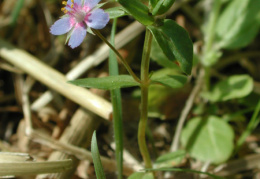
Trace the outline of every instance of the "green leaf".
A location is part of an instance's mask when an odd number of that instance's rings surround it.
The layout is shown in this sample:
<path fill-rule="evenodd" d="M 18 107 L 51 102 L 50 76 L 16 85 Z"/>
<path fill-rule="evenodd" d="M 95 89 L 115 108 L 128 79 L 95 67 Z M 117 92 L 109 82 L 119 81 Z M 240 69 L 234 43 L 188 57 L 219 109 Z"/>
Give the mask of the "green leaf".
<path fill-rule="evenodd" d="M 96 132 L 95 130 L 92 136 L 91 146 L 91 150 L 94 166 L 97 178 L 98 179 L 104 179 L 106 178 L 104 172 L 100 157 L 97 143 L 96 136 Z"/>
<path fill-rule="evenodd" d="M 179 151 L 164 154 L 157 158 L 154 164 L 154 167 L 157 168 L 168 167 L 172 167 L 177 165 L 180 164 L 184 157 L 185 157 L 186 153 L 184 150 L 177 150 Z"/>
<path fill-rule="evenodd" d="M 149 2 L 153 8 L 155 7 L 158 1 L 159 0 L 149 0 Z"/>
<path fill-rule="evenodd" d="M 217 83 L 213 88 L 213 90 L 204 94 L 202 94 L 203 96 L 213 102 L 221 101 L 225 101 L 236 98 L 240 98 L 244 97 L 248 95 L 252 92 L 253 88 L 253 80 L 250 76 L 246 75 L 234 75 L 230 77 Z"/>
<path fill-rule="evenodd" d="M 128 15 L 124 10 L 122 7 L 114 7 L 112 8 L 106 9 L 105 12 L 109 14 L 109 18 L 112 19 L 120 17 L 127 15 Z"/>
<path fill-rule="evenodd" d="M 203 61 L 202 61 L 204 66 L 208 67 L 212 66 L 219 60 L 222 55 L 222 52 L 216 49 L 211 49 L 211 51 L 210 51 L 204 55 Z"/>
<path fill-rule="evenodd" d="M 260 0 L 232 0 L 228 5 L 218 20 L 216 30 L 216 34 L 218 38 L 218 45 L 223 48 L 230 49 L 234 49 L 244 47 L 251 43 L 258 33 L 260 28 Z"/>
<path fill-rule="evenodd" d="M 187 81 L 187 77 L 182 75 L 170 75 L 166 76 L 162 76 L 158 77 L 156 76 L 152 76 L 151 80 L 152 82 L 152 84 L 159 84 L 157 83 L 173 88 L 179 88 L 185 85 Z"/>
<path fill-rule="evenodd" d="M 75 81 L 70 81 L 68 82 L 82 87 L 93 88 L 104 89 L 108 90 L 122 88 L 135 86 L 139 86 L 139 83 L 134 80 L 130 75 L 120 75 L 116 76 L 111 76 L 99 78 L 89 78 L 74 80 Z"/>
<path fill-rule="evenodd" d="M 226 161 L 232 154 L 234 146 L 233 142 L 234 138 L 234 133 L 231 127 L 226 122 L 215 116 L 210 116 L 206 118 L 197 117 L 190 120 L 187 125 L 182 131 L 181 140 L 182 144 L 186 149 L 189 152 L 190 156 L 205 162 L 210 162 L 218 164 Z"/>
<path fill-rule="evenodd" d="M 160 15 L 168 11 L 171 7 L 175 1 L 176 0 L 159 0 L 155 7 L 154 8 L 152 12 L 152 15 Z"/>
<path fill-rule="evenodd" d="M 139 172 L 135 172 L 137 173 L 134 173 L 127 178 L 129 179 L 154 179 L 153 174 L 151 173 Z"/>
<path fill-rule="evenodd" d="M 123 175 L 123 127 L 122 110 L 121 93 L 120 89 L 113 89 L 115 90 L 110 90 L 110 95 L 113 111 L 113 122 L 114 136 L 115 148 L 116 166 L 118 178 L 122 177 Z M 116 55 L 112 49 L 110 49 L 109 54 L 109 75 L 111 76 L 115 75 L 119 75 L 118 62 L 116 56 Z M 117 19 L 116 17 L 113 21 L 113 25 L 112 26 L 110 40 L 111 38 L 111 43 L 114 47 L 115 45 L 115 37 L 117 25 Z"/>
<path fill-rule="evenodd" d="M 24 0 L 20 0 L 16 1 L 15 7 L 13 9 L 11 16 L 11 25 L 15 25 L 18 17 L 24 4 Z"/>
<path fill-rule="evenodd" d="M 137 20 L 144 25 L 150 25 L 154 23 L 154 19 L 153 16 L 150 15 L 148 7 L 144 5 L 144 4 L 139 1 L 141 0 L 118 0 L 118 1 L 127 11 L 130 14 Z"/>
<path fill-rule="evenodd" d="M 179 63 L 181 68 L 186 74 L 190 74 L 191 72 L 193 57 L 193 45 L 191 40 L 186 30 L 180 26 L 175 22 L 173 20 L 165 19 L 163 25 L 158 27 L 152 26 L 148 26 L 148 27 L 151 31 L 156 41 L 164 53 L 168 58 L 168 60 L 172 61 L 177 60 Z"/>
<path fill-rule="evenodd" d="M 157 63 L 163 67 L 167 68 L 171 68 L 175 70 L 179 69 L 179 66 L 175 63 L 172 61 L 168 60 L 168 59 L 165 55 L 160 47 L 157 42 L 153 39 L 152 44 L 151 56 L 152 60 L 153 60 Z"/>
<path fill-rule="evenodd" d="M 90 10 L 92 11 L 100 8 L 106 4 L 108 3 L 106 2 L 102 3 L 97 4 L 93 9 Z M 84 3 L 83 0 L 82 3 Z"/>

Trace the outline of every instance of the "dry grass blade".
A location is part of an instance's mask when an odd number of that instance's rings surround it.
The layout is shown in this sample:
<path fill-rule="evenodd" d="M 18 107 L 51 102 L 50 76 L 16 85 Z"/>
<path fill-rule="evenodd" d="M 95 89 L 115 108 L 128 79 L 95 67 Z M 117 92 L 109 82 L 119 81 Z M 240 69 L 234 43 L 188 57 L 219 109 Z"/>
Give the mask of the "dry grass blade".
<path fill-rule="evenodd" d="M 32 161 L 33 159 L 29 154 L 25 153 L 17 153 L 5 152 L 1 152 L 0 155 L 0 163 L 6 163 L 19 162 Z"/>
<path fill-rule="evenodd" d="M 72 167 L 72 161 L 70 160 L 64 160 L 62 161 L 58 161 L 38 162 L 20 162 L 4 163 L 0 163 L 0 176 L 5 176 L 12 175 L 16 176 L 17 175 L 30 175 L 44 173 L 53 173 L 62 172 Z"/>
<path fill-rule="evenodd" d="M 54 69 L 44 64 L 35 57 L 22 50 L 16 48 L 10 44 L 0 39 L 0 56 L 7 61 L 11 63 L 41 82 L 49 87 L 62 94 L 73 101 L 77 103 L 83 107 L 88 109 L 94 113 L 104 118 L 105 119 L 109 119 L 109 116 L 112 111 L 112 107 L 111 104 L 102 98 L 94 94 L 83 88 L 72 85 L 67 83 L 67 80 L 65 76 Z"/>
<path fill-rule="evenodd" d="M 91 137 L 92 133 L 99 125 L 101 120 L 96 119 L 92 116 L 85 110 L 81 108 L 80 107 L 75 113 L 70 122 L 70 124 L 66 129 L 59 140 L 61 142 L 70 144 L 81 147 L 87 147 L 90 142 Z M 79 164 L 79 160 L 75 157 L 67 154 L 63 152 L 55 151 L 53 152 L 52 152 L 48 159 L 49 161 L 58 160 L 62 160 L 67 159 L 69 158 L 73 160 L 73 165 L 72 169 L 62 173 L 49 175 L 48 176 L 44 176 L 44 178 L 52 178 L 59 179 L 57 178 L 63 179 L 72 177 L 75 171 L 78 164 Z M 42 176 L 37 177 L 42 179 Z"/>
<path fill-rule="evenodd" d="M 220 176 L 228 176 L 236 174 L 242 171 L 244 171 L 252 169 L 259 168 L 259 166 L 260 154 L 251 154 L 239 159 L 231 161 L 227 163 L 220 165 L 214 169 L 214 173 Z"/>
<path fill-rule="evenodd" d="M 70 144 L 66 144 L 62 142 L 58 141 L 55 140 L 39 131 L 33 130 L 29 136 L 30 137 L 36 141 L 40 143 L 48 146 L 54 149 L 62 151 L 65 153 L 75 155 L 78 159 L 83 160 L 87 160 L 92 161 L 92 157 L 91 152 L 82 148 L 74 146 Z M 104 169 L 111 172 L 115 171 L 116 167 L 116 162 L 113 160 L 101 156 L 101 159 Z M 123 173 L 128 176 L 129 175 L 134 172 L 133 168 L 125 164 Z"/>

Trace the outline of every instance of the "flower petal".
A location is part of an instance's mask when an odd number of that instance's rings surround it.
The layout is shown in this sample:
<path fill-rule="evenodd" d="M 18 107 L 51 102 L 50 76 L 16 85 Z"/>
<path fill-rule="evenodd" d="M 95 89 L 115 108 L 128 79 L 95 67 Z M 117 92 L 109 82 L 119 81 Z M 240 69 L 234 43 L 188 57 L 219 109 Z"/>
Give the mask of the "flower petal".
<path fill-rule="evenodd" d="M 77 10 L 77 8 L 82 6 L 82 0 L 74 0 L 74 3 L 71 2 L 71 0 L 68 0 L 67 3 L 66 7 L 65 5 L 66 10 L 71 11 L 73 10 L 73 6 L 75 8 L 74 9 L 76 8 Z M 73 4 L 73 5 L 72 7 L 71 5 Z"/>
<path fill-rule="evenodd" d="M 76 25 L 71 34 L 71 35 L 68 45 L 72 48 L 78 47 L 83 41 L 85 36 L 86 36 L 87 30 L 87 29 L 83 23 L 80 23 L 76 24 Z"/>
<path fill-rule="evenodd" d="M 81 6 L 82 4 L 82 0 L 74 0 L 74 3 Z M 71 5 L 71 3 L 72 5 L 71 0 L 68 0 L 67 3 L 69 5 Z"/>
<path fill-rule="evenodd" d="M 88 26 L 94 29 L 100 29 L 104 28 L 107 24 L 109 20 L 109 16 L 108 13 L 105 13 L 104 10 L 100 9 L 97 9 L 89 13 L 87 17 L 85 18 L 85 22 L 87 25 Z"/>
<path fill-rule="evenodd" d="M 58 20 L 52 25 L 50 29 L 50 33 L 52 33 L 54 35 L 61 35 L 66 33 L 73 27 L 74 23 L 75 22 L 70 20 L 72 19 L 69 17 L 64 17 Z"/>
<path fill-rule="evenodd" d="M 101 0 L 85 0 L 85 1 L 84 5 L 91 9 L 95 7 Z"/>

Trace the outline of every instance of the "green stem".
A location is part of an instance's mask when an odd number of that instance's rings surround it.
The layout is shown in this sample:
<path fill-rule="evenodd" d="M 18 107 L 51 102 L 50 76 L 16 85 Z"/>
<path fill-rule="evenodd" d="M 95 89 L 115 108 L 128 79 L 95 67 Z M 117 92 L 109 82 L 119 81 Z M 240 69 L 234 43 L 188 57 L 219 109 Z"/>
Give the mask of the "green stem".
<path fill-rule="evenodd" d="M 16 3 L 14 8 L 12 12 L 11 19 L 11 25 L 14 26 L 15 26 L 17 19 L 20 13 L 22 8 L 23 8 L 24 2 L 24 0 L 18 0 Z"/>
<path fill-rule="evenodd" d="M 142 58 L 141 67 L 141 114 L 138 129 L 138 142 L 140 151 L 144 161 L 146 169 L 147 168 L 152 168 L 152 163 L 150 157 L 149 151 L 148 151 L 145 137 L 145 133 L 147 124 L 148 114 L 148 90 L 150 81 L 149 78 L 149 73 L 150 53 L 151 49 L 152 35 L 151 33 L 147 28 L 146 31 L 144 46 Z"/>
<path fill-rule="evenodd" d="M 211 83 L 210 82 L 210 67 L 206 66 L 204 66 L 204 74 L 205 74 L 204 78 L 205 84 L 204 82 L 205 88 L 205 90 L 208 91 L 210 90 Z"/>
<path fill-rule="evenodd" d="M 115 143 L 116 147 L 115 151 L 117 166 L 117 173 L 118 179 L 122 179 L 123 175 L 123 137 L 122 112 L 121 93 L 120 89 L 113 89 L 115 90 L 110 90 L 112 106 L 113 106 L 113 122 L 115 139 Z M 110 49 L 109 56 L 109 74 L 110 76 L 117 75 L 119 74 L 118 65 L 115 53 L 111 50 Z M 113 22 L 113 24 L 111 32 L 111 43 L 114 47 L 115 32 L 116 33 L 117 18 L 115 18 Z"/>
<path fill-rule="evenodd" d="M 142 81 L 135 75 L 135 74 L 132 70 L 130 66 L 129 66 L 127 62 L 115 48 L 109 41 L 108 43 L 108 41 L 98 30 L 92 29 L 92 31 L 108 45 L 114 52 L 119 58 L 129 73 L 134 79 L 136 81 L 139 83 Z"/>
<path fill-rule="evenodd" d="M 211 51 L 212 46 L 214 41 L 215 36 L 215 32 L 216 24 L 219 14 L 221 6 L 221 0 L 215 0 L 213 6 L 213 8 L 210 15 L 208 27 L 206 33 L 205 45 L 205 49 L 204 54 L 206 54 Z"/>
<path fill-rule="evenodd" d="M 238 140 L 235 152 L 236 153 L 245 141 L 248 136 L 252 133 L 255 128 L 256 128 L 260 121 L 259 115 L 260 109 L 260 100 L 259 100 L 256 107 L 255 106 L 255 110 L 246 129 L 242 134 Z"/>
<path fill-rule="evenodd" d="M 208 57 L 208 55 L 212 50 L 214 40 L 215 36 L 215 32 L 216 24 L 219 14 L 221 6 L 221 0 L 215 0 L 213 6 L 213 8 L 211 12 L 207 27 L 207 30 L 205 36 L 205 42 L 204 55 L 203 53 L 204 58 L 203 60 L 204 64 L 208 62 L 205 62 L 205 57 Z M 210 67 L 206 66 L 204 66 L 205 68 L 205 84 L 206 90 L 209 90 L 210 88 Z"/>

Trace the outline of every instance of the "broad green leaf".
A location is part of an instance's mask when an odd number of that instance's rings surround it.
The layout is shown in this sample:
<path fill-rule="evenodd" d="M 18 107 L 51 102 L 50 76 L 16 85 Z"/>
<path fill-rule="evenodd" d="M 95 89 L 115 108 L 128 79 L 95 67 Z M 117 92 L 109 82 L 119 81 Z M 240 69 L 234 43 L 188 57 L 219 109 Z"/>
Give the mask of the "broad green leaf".
<path fill-rule="evenodd" d="M 224 162 L 231 156 L 234 146 L 233 142 L 234 138 L 234 133 L 232 128 L 227 123 L 216 116 L 210 116 L 206 118 L 197 117 L 190 120 L 185 127 L 182 132 L 181 139 L 182 144 L 186 149 L 190 155 L 190 156 L 202 161 L 216 163 L 216 164 Z"/>
<path fill-rule="evenodd" d="M 118 1 L 127 11 L 130 14 L 137 20 L 144 25 L 150 25 L 154 23 L 154 18 L 150 15 L 148 7 L 144 5 L 144 4 L 139 1 L 141 0 L 118 0 Z"/>
<path fill-rule="evenodd" d="M 108 90 L 122 88 L 135 86 L 139 86 L 139 83 L 134 80 L 130 75 L 120 75 L 116 76 L 111 76 L 99 78 L 87 78 L 71 81 L 68 82 L 82 87 L 93 88 L 104 89 Z"/>
<path fill-rule="evenodd" d="M 168 58 L 171 61 L 177 60 L 179 63 L 181 68 L 186 74 L 190 74 L 191 73 L 193 57 L 193 45 L 191 40 L 186 30 L 184 29 L 175 22 L 173 20 L 165 19 L 163 25 L 158 27 L 152 26 L 148 26 L 148 27 L 151 31 L 156 41 L 164 53 Z"/>
<path fill-rule="evenodd" d="M 149 2 L 153 8 L 155 7 L 158 1 L 159 0 L 149 0 Z"/>
<path fill-rule="evenodd" d="M 170 167 L 176 166 L 181 163 L 181 162 L 185 156 L 186 154 L 187 153 L 183 150 L 177 150 L 179 151 L 164 154 L 157 158 L 154 164 L 154 166 L 155 168 Z"/>
<path fill-rule="evenodd" d="M 106 178 L 104 172 L 100 157 L 97 143 L 96 136 L 96 132 L 95 130 L 92 136 L 91 146 L 91 150 L 94 166 L 97 178 L 98 179 L 104 179 Z"/>
<path fill-rule="evenodd" d="M 134 173 L 127 178 L 129 179 L 154 179 L 153 174 L 151 173 L 139 172 L 135 172 L 137 173 Z"/>
<path fill-rule="evenodd" d="M 152 76 L 151 80 L 152 82 L 152 84 L 159 84 L 157 83 L 173 88 L 179 88 L 185 85 L 187 81 L 187 77 L 182 75 L 169 75 L 167 76 L 159 76 L 161 77 Z"/>
<path fill-rule="evenodd" d="M 181 70 L 177 64 L 177 62 L 175 61 L 170 61 L 163 52 L 162 50 L 156 41 L 153 38 L 152 42 L 151 59 L 157 63 L 161 66 L 166 68 L 170 68 L 176 71 L 182 72 L 181 71 Z M 198 56 L 194 54 L 193 57 L 193 65 L 195 65 L 199 63 L 199 58 Z"/>
<path fill-rule="evenodd" d="M 112 19 L 120 17 L 127 15 L 127 14 L 122 7 L 115 7 L 107 9 L 104 11 L 109 14 L 109 18 Z"/>
<path fill-rule="evenodd" d="M 176 0 L 159 0 L 155 7 L 154 8 L 152 12 L 152 15 L 160 15 L 167 12 L 171 7 L 175 1 Z"/>
<path fill-rule="evenodd" d="M 151 58 L 160 65 L 166 68 L 171 68 L 175 70 L 178 70 L 179 68 L 177 64 L 172 61 L 168 60 L 168 59 L 165 55 L 160 47 L 157 42 L 153 39 L 152 43 Z"/>
<path fill-rule="evenodd" d="M 230 49 L 234 49 L 244 47 L 248 45 L 255 38 L 259 31 L 260 27 L 260 0 L 234 0 L 229 3 L 227 7 L 221 15 L 217 23 L 216 33 L 218 38 L 218 45 L 223 48 Z"/>
<path fill-rule="evenodd" d="M 244 97 L 248 95 L 252 92 L 253 88 L 253 80 L 250 76 L 246 75 L 234 75 L 230 77 L 229 77 L 226 79 L 217 83 L 213 88 L 213 90 L 202 95 L 206 98 L 213 102 L 221 101 L 225 101 L 236 98 L 240 98 Z"/>

